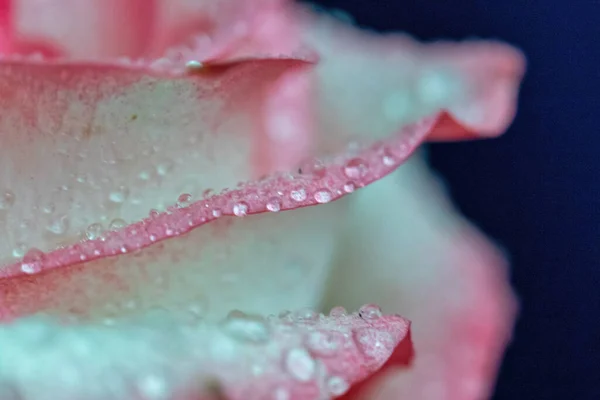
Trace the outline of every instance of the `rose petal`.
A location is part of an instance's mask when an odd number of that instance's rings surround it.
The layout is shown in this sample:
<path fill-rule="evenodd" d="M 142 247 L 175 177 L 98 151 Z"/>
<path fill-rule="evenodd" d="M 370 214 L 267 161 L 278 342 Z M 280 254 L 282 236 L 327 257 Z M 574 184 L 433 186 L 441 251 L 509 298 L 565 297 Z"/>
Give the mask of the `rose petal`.
<path fill-rule="evenodd" d="M 413 399 L 448 399 L 473 400 L 486 398 L 493 384 L 500 355 L 509 340 L 515 308 L 514 300 L 508 285 L 503 257 L 470 225 L 455 214 L 436 181 L 418 157 L 405 164 L 395 173 L 353 196 L 351 217 L 345 230 L 346 234 L 339 248 L 339 259 L 330 284 L 330 294 L 327 301 L 350 306 L 367 298 L 375 300 L 389 309 L 402 313 L 413 321 L 416 357 L 411 370 L 392 372 L 357 398 L 378 400 Z"/>
<path fill-rule="evenodd" d="M 211 315 L 221 315 L 229 309 L 238 308 L 259 313 L 272 312 L 274 307 L 294 308 L 313 305 L 321 298 L 323 286 L 331 264 L 333 241 L 344 218 L 346 203 L 323 204 L 340 198 L 394 170 L 427 134 L 436 121 L 432 118 L 406 128 L 385 143 L 376 143 L 358 152 L 351 151 L 301 175 L 277 174 L 185 207 L 175 208 L 96 239 L 59 249 L 48 254 L 27 255 L 22 261 L 6 267 L 1 272 L 5 278 L 0 280 L 0 319 L 38 312 L 81 314 L 95 317 L 133 313 L 159 305 L 176 307 L 207 297 L 220 307 L 210 310 Z M 319 206 L 280 215 L 251 216 L 252 214 L 290 210 L 313 205 Z M 242 217 L 248 215 L 244 220 L 221 219 L 204 226 L 223 215 Z"/>
<path fill-rule="evenodd" d="M 166 57 L 172 61 L 209 60 L 222 60 L 264 54 L 277 55 L 297 46 L 297 35 L 292 28 L 293 24 L 286 16 L 283 0 L 256 0 L 252 1 L 228 0 L 89 0 L 84 1 L 72 0 L 13 0 L 9 13 L 11 48 L 12 53 L 26 54 L 40 52 L 47 56 L 56 56 L 80 59 L 98 59 L 122 57 L 154 59 Z"/>
<path fill-rule="evenodd" d="M 320 58 L 316 69 L 318 129 L 325 144 L 331 146 L 339 139 L 367 134 L 377 138 L 386 137 L 403 125 L 440 111 L 448 111 L 457 124 L 445 124 L 443 129 L 432 132 L 432 139 L 445 139 L 477 135 L 491 136 L 501 134 L 513 118 L 518 88 L 524 69 L 524 58 L 520 52 L 508 46 L 493 42 L 437 43 L 429 45 L 420 44 L 407 36 L 396 34 L 382 35 L 359 30 L 325 15 L 299 11 L 296 16 L 300 21 L 303 43 L 315 50 Z"/>
<path fill-rule="evenodd" d="M 215 66 L 190 74 L 159 72 L 143 66 L 122 66 L 79 64 L 54 64 L 13 62 L 0 64 L 0 101 L 3 111 L 0 120 L 2 143 L 0 150 L 0 227 L 4 239 L 0 244 L 0 261 L 20 259 L 29 248 L 50 250 L 61 244 L 70 244 L 78 241 L 89 226 L 88 237 L 98 236 L 101 229 L 141 220 L 153 209 L 163 210 L 175 204 L 182 193 L 190 194 L 193 200 L 201 199 L 206 189 L 222 190 L 254 177 L 251 167 L 254 146 L 263 132 L 262 121 L 257 117 L 268 89 L 284 72 L 304 67 L 306 63 L 290 60 L 265 60 L 240 63 L 228 66 Z"/>
<path fill-rule="evenodd" d="M 105 57 L 129 56 L 138 57 L 142 55 L 148 37 L 152 31 L 152 8 L 147 0 L 50 0 L 13 0 L 11 8 L 11 28 L 12 52 L 23 54 L 39 51 L 47 55 L 94 59 Z"/>
<path fill-rule="evenodd" d="M 266 319 L 237 313 L 217 325 L 203 323 L 189 324 L 159 314 L 139 320 L 113 325 L 59 325 L 55 321 L 33 318 L 0 327 L 0 392 L 3 399 L 39 400 L 48 399 L 153 399 L 271 399 L 308 400 L 324 397 L 331 398 L 344 394 L 353 383 L 363 379 L 383 365 L 397 345 L 410 348 L 409 322 L 397 316 L 371 316 L 365 320 L 357 314 L 326 317 L 310 311 Z"/>

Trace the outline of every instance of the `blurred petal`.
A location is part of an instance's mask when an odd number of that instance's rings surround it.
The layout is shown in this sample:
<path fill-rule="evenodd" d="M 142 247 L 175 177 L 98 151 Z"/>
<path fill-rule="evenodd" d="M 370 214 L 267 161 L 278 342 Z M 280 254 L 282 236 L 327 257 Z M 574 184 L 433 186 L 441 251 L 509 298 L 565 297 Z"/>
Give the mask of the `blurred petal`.
<path fill-rule="evenodd" d="M 413 399 L 472 400 L 486 398 L 493 383 L 499 359 L 509 339 L 515 310 L 515 303 L 508 285 L 503 257 L 472 226 L 455 214 L 439 185 L 419 158 L 413 158 L 393 174 L 358 193 L 352 198 L 351 213 L 339 251 L 339 259 L 331 281 L 327 302 L 351 306 L 367 299 L 383 304 L 386 309 L 401 313 L 412 320 L 416 357 L 411 370 L 391 372 L 357 398 L 377 400 Z"/>
<path fill-rule="evenodd" d="M 187 324 L 162 314 L 115 325 L 62 325 L 47 319 L 24 319 L 12 324 L 0 326 L 0 393 L 5 400 L 84 399 L 114 400 L 123 399 L 192 399 L 206 400 L 225 399 L 234 400 L 267 399 L 311 400 L 324 396 L 328 398 L 340 396 L 354 383 L 363 379 L 383 365 L 396 346 L 410 347 L 409 323 L 400 317 L 386 316 L 365 320 L 356 314 L 327 317 L 305 313 L 300 317 L 285 316 L 267 319 L 236 313 L 217 325 L 201 323 Z"/>
<path fill-rule="evenodd" d="M 148 37 L 152 30 L 153 16 L 152 2 L 145 0 L 13 0 L 11 8 L 11 38 L 13 42 L 12 52 L 23 54 L 41 52 L 51 56 L 95 59 L 105 57 L 129 56 L 134 57 L 142 55 Z"/>
<path fill-rule="evenodd" d="M 322 14 L 314 14 L 299 11 L 296 16 L 300 21 L 303 43 L 314 49 L 319 56 L 317 75 L 317 108 L 319 128 L 325 142 L 334 141 L 336 136 L 343 136 L 367 134 L 379 138 L 385 137 L 407 123 L 437 112 L 447 111 L 456 122 L 453 126 L 446 121 L 442 129 L 432 132 L 432 139 L 443 139 L 498 135 L 504 131 L 513 118 L 518 88 L 524 70 L 524 59 L 520 52 L 502 43 L 478 41 L 459 43 L 420 44 L 406 35 L 394 34 L 383 35 L 360 30 Z"/>

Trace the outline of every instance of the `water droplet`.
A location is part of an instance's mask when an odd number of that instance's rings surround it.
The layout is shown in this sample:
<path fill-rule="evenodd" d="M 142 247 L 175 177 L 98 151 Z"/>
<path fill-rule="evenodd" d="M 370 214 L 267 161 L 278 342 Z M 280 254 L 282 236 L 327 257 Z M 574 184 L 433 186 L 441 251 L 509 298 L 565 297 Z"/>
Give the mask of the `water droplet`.
<path fill-rule="evenodd" d="M 10 208 L 14 205 L 15 201 L 15 196 L 13 192 L 7 190 L 1 195 L 0 196 L 0 210 L 6 210 Z"/>
<path fill-rule="evenodd" d="M 166 161 L 164 162 L 159 164 L 156 168 L 157 173 L 161 176 L 166 176 L 173 168 L 173 163 L 170 161 Z"/>
<path fill-rule="evenodd" d="M 291 191 L 290 195 L 291 199 L 297 202 L 301 202 L 305 200 L 306 200 L 307 196 L 306 190 L 302 188 L 299 189 Z"/>
<path fill-rule="evenodd" d="M 350 193 L 354 192 L 355 188 L 355 185 L 351 182 L 346 182 L 348 183 L 345 183 L 343 188 L 345 193 Z"/>
<path fill-rule="evenodd" d="M 140 180 L 147 181 L 151 179 L 151 175 L 150 172 L 146 171 L 143 171 L 139 173 L 139 176 Z"/>
<path fill-rule="evenodd" d="M 187 207 L 191 204 L 192 200 L 192 198 L 191 194 L 187 193 L 184 193 L 179 196 L 177 201 L 177 205 L 179 208 L 183 208 Z"/>
<path fill-rule="evenodd" d="M 347 312 L 345 308 L 343 307 L 336 307 L 332 308 L 329 314 L 329 316 L 334 317 L 334 318 L 347 316 Z"/>
<path fill-rule="evenodd" d="M 86 235 L 87 239 L 92 240 L 99 238 L 102 234 L 104 229 L 103 230 L 103 226 L 99 223 L 93 223 L 88 226 L 85 232 L 85 237 Z"/>
<path fill-rule="evenodd" d="M 198 70 L 202 68 L 203 68 L 203 64 L 199 61 L 195 60 L 189 60 L 191 61 L 187 61 L 185 65 L 188 70 Z"/>
<path fill-rule="evenodd" d="M 344 172 L 347 177 L 351 179 L 358 179 L 362 178 L 367 174 L 368 170 L 368 166 L 366 162 L 362 159 L 358 158 L 350 159 L 346 164 L 344 168 Z"/>
<path fill-rule="evenodd" d="M 222 211 L 220 209 L 216 208 L 212 210 L 212 215 L 216 218 L 220 217 L 222 215 Z"/>
<path fill-rule="evenodd" d="M 55 205 L 52 203 L 48 203 L 50 204 L 47 204 L 42 207 L 42 211 L 46 214 L 52 214 L 55 210 Z"/>
<path fill-rule="evenodd" d="M 246 216 L 248 211 L 248 204 L 244 202 L 236 203 L 233 207 L 233 212 L 236 216 L 241 217 Z"/>
<path fill-rule="evenodd" d="M 118 188 L 113 191 L 111 191 L 109 195 L 109 199 L 111 202 L 119 204 L 124 202 L 127 198 L 129 195 L 129 190 L 127 187 L 123 186 L 119 186 Z"/>
<path fill-rule="evenodd" d="M 317 202 L 322 204 L 330 202 L 332 199 L 332 195 L 330 191 L 326 190 L 319 190 L 314 194 L 314 198 Z"/>
<path fill-rule="evenodd" d="M 384 165 L 389 167 L 395 165 L 396 161 L 396 159 L 392 153 L 387 149 L 384 149 L 382 157 L 382 162 Z"/>
<path fill-rule="evenodd" d="M 307 341 L 307 346 L 315 353 L 322 356 L 331 356 L 335 354 L 340 348 L 343 341 L 343 337 L 341 333 L 337 332 L 330 332 L 314 331 L 309 334 Z"/>
<path fill-rule="evenodd" d="M 294 316 L 297 321 L 309 322 L 313 322 L 318 320 L 319 319 L 319 315 L 316 311 L 306 308 L 308 309 L 303 309 L 299 310 L 294 313 Z"/>
<path fill-rule="evenodd" d="M 369 304 L 362 306 L 359 310 L 359 316 L 364 319 L 367 320 L 374 320 L 380 318 L 382 315 L 382 311 L 380 307 L 374 304 Z"/>
<path fill-rule="evenodd" d="M 155 218 L 159 216 L 160 214 L 160 212 L 159 211 L 155 209 L 151 209 L 149 212 L 149 217 L 151 218 Z"/>
<path fill-rule="evenodd" d="M 40 249 L 32 248 L 25 254 L 21 265 L 21 269 L 24 273 L 29 274 L 34 274 L 41 271 L 43 263 L 45 259 L 45 255 Z"/>
<path fill-rule="evenodd" d="M 125 227 L 128 224 L 123 219 L 117 218 L 110 221 L 108 228 L 112 231 L 118 230 Z"/>
<path fill-rule="evenodd" d="M 17 243 L 13 249 L 12 252 L 13 257 L 17 258 L 21 258 L 24 256 L 27 249 L 25 244 L 23 243 Z"/>
<path fill-rule="evenodd" d="M 50 232 L 57 235 L 62 235 L 66 233 L 69 227 L 69 221 L 67 215 L 62 215 L 50 221 L 46 228 Z"/>
<path fill-rule="evenodd" d="M 266 205 L 267 210 L 271 211 L 272 212 L 279 212 L 281 209 L 281 203 L 278 198 L 271 198 Z"/>
<path fill-rule="evenodd" d="M 393 350 L 395 346 L 395 342 L 394 339 L 390 333 L 383 331 L 375 331 L 370 328 L 361 328 L 354 332 L 354 338 L 357 345 L 362 351 L 367 358 L 383 361 Z"/>
<path fill-rule="evenodd" d="M 269 328 L 262 317 L 247 315 L 238 311 L 238 312 L 231 312 L 223 323 L 223 329 L 231 336 L 240 340 L 256 343 L 264 343 L 268 341 L 270 337 L 270 332 Z"/>
<path fill-rule="evenodd" d="M 348 391 L 349 387 L 349 383 L 341 377 L 336 376 L 332 376 L 326 381 L 327 388 L 330 394 L 334 396 L 340 396 Z"/>
<path fill-rule="evenodd" d="M 287 353 L 285 360 L 285 367 L 292 377 L 302 382 L 309 382 L 314 375 L 316 370 L 316 362 L 306 350 L 302 348 L 294 348 Z"/>

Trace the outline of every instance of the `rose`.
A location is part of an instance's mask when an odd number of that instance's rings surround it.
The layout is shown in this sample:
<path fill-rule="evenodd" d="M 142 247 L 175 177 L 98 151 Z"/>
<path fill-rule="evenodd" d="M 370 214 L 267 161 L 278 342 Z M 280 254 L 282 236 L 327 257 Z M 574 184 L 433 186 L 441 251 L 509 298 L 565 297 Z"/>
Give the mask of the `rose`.
<path fill-rule="evenodd" d="M 476 399 L 488 395 L 498 359 L 509 335 L 514 306 L 503 272 L 503 257 L 473 228 L 452 212 L 440 188 L 417 155 L 393 172 L 424 138 L 444 140 L 501 134 L 510 120 L 523 61 L 516 51 L 496 43 L 418 45 L 406 37 L 368 34 L 278 0 L 234 1 L 19 1 L 2 6 L 2 100 L 0 173 L 3 276 L 0 285 L 0 376 L 1 398 L 150 398 L 307 399 L 342 395 L 353 384 L 372 376 L 345 395 L 381 399 Z M 341 304 L 353 307 L 372 300 L 411 319 L 416 355 L 413 364 L 407 321 L 397 316 L 382 317 L 376 306 L 364 306 L 359 314 L 348 315 L 336 307 L 328 318 L 303 308 Z M 265 319 L 258 317 L 288 309 L 296 311 Z"/>

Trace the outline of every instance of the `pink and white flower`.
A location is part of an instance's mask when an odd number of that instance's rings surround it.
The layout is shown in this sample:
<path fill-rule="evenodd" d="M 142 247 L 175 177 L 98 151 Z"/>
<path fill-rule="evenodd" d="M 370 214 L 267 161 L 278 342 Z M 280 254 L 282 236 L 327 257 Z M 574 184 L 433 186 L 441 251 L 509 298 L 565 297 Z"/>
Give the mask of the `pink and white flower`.
<path fill-rule="evenodd" d="M 361 399 L 480 399 L 489 396 L 499 360 L 510 334 L 516 306 L 506 278 L 504 257 L 485 237 L 453 210 L 440 182 L 415 150 L 426 140 L 458 140 L 501 135 L 513 118 L 524 61 L 521 53 L 501 43 L 480 42 L 419 44 L 407 36 L 370 34 L 284 0 L 0 0 L 0 229 L 0 398 L 5 399 L 241 399 L 304 400 L 328 398 Z M 406 318 L 382 314 L 375 302 Z M 359 310 L 349 314 L 339 305 Z"/>

